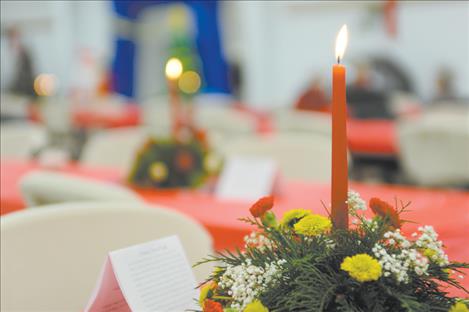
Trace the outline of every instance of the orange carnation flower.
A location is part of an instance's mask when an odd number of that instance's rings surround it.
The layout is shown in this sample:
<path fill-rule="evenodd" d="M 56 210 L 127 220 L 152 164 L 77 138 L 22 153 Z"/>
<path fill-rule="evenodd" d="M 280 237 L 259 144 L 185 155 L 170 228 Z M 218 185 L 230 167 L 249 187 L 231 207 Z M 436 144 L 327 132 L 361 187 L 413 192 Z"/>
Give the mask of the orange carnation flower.
<path fill-rule="evenodd" d="M 218 302 L 208 299 L 204 301 L 203 308 L 203 312 L 223 312 L 223 308 L 221 304 Z"/>
<path fill-rule="evenodd" d="M 207 145 L 207 134 L 204 130 L 200 129 L 194 129 L 194 135 L 196 139 L 204 145 Z"/>
<path fill-rule="evenodd" d="M 386 202 L 381 200 L 378 198 L 371 198 L 369 204 L 369 205 L 371 209 L 375 214 L 379 216 L 387 219 L 394 228 L 400 228 L 401 226 L 401 221 L 397 212 L 391 205 Z"/>
<path fill-rule="evenodd" d="M 251 214 L 255 217 L 262 217 L 268 210 L 272 209 L 274 202 L 274 197 L 272 196 L 266 196 L 268 197 L 263 197 L 251 206 L 250 210 Z"/>
<path fill-rule="evenodd" d="M 180 151 L 176 157 L 176 164 L 179 170 L 186 172 L 192 169 L 194 162 L 193 156 L 187 151 Z"/>

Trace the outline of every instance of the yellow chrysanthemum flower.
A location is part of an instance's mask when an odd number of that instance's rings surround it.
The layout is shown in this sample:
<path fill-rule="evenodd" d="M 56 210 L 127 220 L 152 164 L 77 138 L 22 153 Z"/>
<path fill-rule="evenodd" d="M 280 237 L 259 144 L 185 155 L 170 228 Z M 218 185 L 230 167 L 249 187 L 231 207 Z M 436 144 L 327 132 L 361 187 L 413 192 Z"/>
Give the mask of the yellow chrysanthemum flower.
<path fill-rule="evenodd" d="M 469 310 L 467 306 L 462 302 L 457 302 L 450 308 L 449 312 L 469 312 Z"/>
<path fill-rule="evenodd" d="M 203 286 L 202 286 L 200 290 L 199 301 L 200 306 L 203 306 L 203 303 L 206 299 L 211 297 L 214 289 L 218 286 L 217 285 L 215 282 L 210 282 L 208 283 L 207 283 Z"/>
<path fill-rule="evenodd" d="M 374 258 L 367 254 L 357 254 L 357 255 L 350 257 L 345 258 L 341 265 L 341 269 L 348 272 L 351 277 L 360 282 L 373 281 L 377 280 L 381 277 L 382 273 L 382 268 L 379 262 Z"/>
<path fill-rule="evenodd" d="M 281 226 L 286 227 L 292 228 L 295 224 L 296 223 L 304 217 L 310 215 L 311 215 L 311 211 L 303 209 L 294 209 L 285 213 L 281 221 Z"/>
<path fill-rule="evenodd" d="M 257 300 L 255 300 L 253 301 L 247 305 L 243 311 L 244 312 L 266 312 L 270 311 L 263 305 L 261 301 Z"/>
<path fill-rule="evenodd" d="M 294 230 L 297 234 L 301 234 L 307 236 L 316 236 L 330 230 L 332 228 L 332 224 L 329 218 L 316 214 L 312 214 L 304 217 L 294 225 Z"/>
<path fill-rule="evenodd" d="M 155 181 L 160 182 L 166 179 L 168 175 L 168 169 L 166 165 L 162 162 L 160 161 L 156 161 L 158 162 L 154 162 L 150 167 L 150 174 L 151 178 Z"/>
<path fill-rule="evenodd" d="M 427 248 L 423 250 L 423 255 L 430 259 L 433 259 L 431 258 L 437 254 L 438 253 L 434 250 L 429 248 Z"/>

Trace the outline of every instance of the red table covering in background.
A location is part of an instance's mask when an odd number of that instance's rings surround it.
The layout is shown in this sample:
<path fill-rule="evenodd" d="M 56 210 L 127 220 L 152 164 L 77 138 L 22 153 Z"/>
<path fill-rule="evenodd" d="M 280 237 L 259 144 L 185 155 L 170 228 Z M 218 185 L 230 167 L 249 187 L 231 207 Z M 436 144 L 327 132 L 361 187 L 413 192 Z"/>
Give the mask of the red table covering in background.
<path fill-rule="evenodd" d="M 351 152 L 360 154 L 384 156 L 394 156 L 398 154 L 398 148 L 395 125 L 395 122 L 391 120 L 376 120 L 372 119 L 364 120 L 349 118 L 347 122 L 348 140 L 349 148 Z M 138 126 L 141 122 L 141 106 L 134 104 L 128 104 L 117 106 L 107 105 L 81 106 L 77 105 L 72 108 L 72 122 L 75 127 L 87 129 L 92 128 L 110 128 L 132 126 Z M 251 109 L 245 105 L 237 104 L 233 107 L 238 110 L 250 115 L 257 120 L 256 129 L 259 134 L 270 133 L 276 131 L 274 123 L 270 115 L 265 112 L 261 112 Z M 34 121 L 41 122 L 41 118 L 37 106 L 29 106 L 29 118 Z"/>
<path fill-rule="evenodd" d="M 353 153 L 382 156 L 395 156 L 399 153 L 398 140 L 396 132 L 396 125 L 395 121 L 389 120 L 381 120 L 375 119 L 361 120 L 348 118 L 347 123 L 347 134 L 349 150 Z"/>
<path fill-rule="evenodd" d="M 96 106 L 76 105 L 72 107 L 72 122 L 73 126 L 83 129 L 102 128 L 130 127 L 139 125 L 141 122 L 141 108 L 135 104 L 125 104 L 117 106 L 108 105 Z M 37 105 L 33 106 L 29 106 L 28 111 L 29 116 L 27 117 L 32 121 L 42 123 L 42 118 Z"/>
<path fill-rule="evenodd" d="M 139 106 L 135 104 L 126 104 L 118 107 L 113 107 L 108 110 L 104 108 L 100 110 L 92 109 L 85 107 L 78 107 L 73 110 L 73 123 L 76 127 L 83 128 L 109 128 L 138 126 L 141 122 L 141 110 Z"/>
<path fill-rule="evenodd" d="M 382 185 L 368 185 L 351 182 L 351 188 L 358 191 L 366 201 L 372 197 L 378 197 L 389 202 L 394 203 L 395 198 L 412 202 L 410 207 L 411 211 L 407 213 L 406 219 L 415 220 L 422 224 L 431 224 L 447 238 L 456 239 L 463 238 L 468 239 L 469 213 L 469 192 L 456 190 L 428 189 L 409 187 Z M 147 202 L 161 204 L 175 209 L 191 216 L 210 228 L 223 231 L 215 236 L 217 248 L 232 247 L 234 243 L 238 244 L 242 242 L 242 237 L 249 230 L 249 226 L 239 222 L 237 218 L 245 216 L 251 203 L 247 202 L 217 200 L 213 195 L 206 192 L 194 190 L 169 190 L 135 189 Z M 295 208 L 308 208 L 320 213 L 325 213 L 320 201 L 329 202 L 330 188 L 328 184 L 318 184 L 296 181 L 285 181 L 282 186 L 281 193 L 276 196 L 275 212 L 280 215 L 287 210 Z M 18 182 L 23 175 L 41 167 L 35 162 L 27 162 L 12 160 L 2 160 L 0 164 L 1 188 L 1 213 L 3 214 L 22 209 L 25 205 L 21 197 Z M 74 164 L 70 164 L 59 170 L 65 173 L 94 178 L 98 180 L 119 183 L 124 180 L 124 174 L 115 169 L 107 168 L 93 168 Z M 414 224 L 406 224 L 405 229 L 413 230 L 418 226 Z M 469 248 L 464 254 L 469 262 Z"/>
<path fill-rule="evenodd" d="M 399 152 L 398 140 L 396 130 L 396 122 L 392 120 L 378 119 L 363 119 L 347 118 L 347 131 L 348 147 L 351 152 L 364 155 L 381 156 L 396 156 Z M 238 109 L 250 114 L 257 120 L 257 130 L 259 134 L 272 133 L 276 131 L 274 122 L 271 116 L 267 113 L 263 112 L 259 112 L 244 108 L 238 108 Z"/>
<path fill-rule="evenodd" d="M 427 189 L 411 187 L 380 185 L 368 185 L 351 182 L 351 188 L 359 192 L 366 201 L 375 196 L 394 204 L 395 197 L 404 201 L 411 201 L 410 211 L 404 215 L 404 219 L 416 221 L 420 224 L 408 223 L 404 225 L 403 230 L 404 234 L 411 234 L 421 224 L 433 225 L 447 247 L 446 251 L 452 260 L 464 261 L 469 262 L 469 197 L 469 192 L 455 190 Z M 242 246 L 244 236 L 253 228 L 237 219 L 249 215 L 248 209 L 251 203 L 238 201 L 224 201 L 218 200 L 208 193 L 195 190 L 149 190 L 135 189 L 147 202 L 165 206 L 190 216 L 204 225 L 213 237 L 216 250 L 231 249 L 236 246 Z M 320 201 L 329 202 L 330 194 L 330 185 L 291 181 L 286 181 L 282 184 L 281 193 L 277 195 L 273 211 L 280 217 L 287 210 L 297 208 L 309 209 L 322 214 L 326 213 Z M 0 164 L 1 187 L 0 206 L 2 215 L 25 208 L 17 183 L 23 175 L 40 167 L 37 163 L 12 160 L 2 160 Z M 75 164 L 70 164 L 61 169 L 61 172 L 94 178 L 98 180 L 119 183 L 124 180 L 122 172 L 112 169 L 86 167 Z M 464 284 L 469 287 L 469 277 L 464 280 Z"/>

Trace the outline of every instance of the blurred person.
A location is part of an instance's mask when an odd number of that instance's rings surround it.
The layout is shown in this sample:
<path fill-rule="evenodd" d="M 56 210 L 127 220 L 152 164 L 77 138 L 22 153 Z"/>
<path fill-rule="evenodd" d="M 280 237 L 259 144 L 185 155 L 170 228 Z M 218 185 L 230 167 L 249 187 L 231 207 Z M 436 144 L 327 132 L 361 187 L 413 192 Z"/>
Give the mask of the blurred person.
<path fill-rule="evenodd" d="M 370 65 L 366 63 L 361 63 L 356 66 L 356 75 L 354 81 L 347 88 L 347 104 L 350 109 L 349 114 L 354 117 L 360 119 L 390 119 L 391 115 L 388 109 L 388 97 L 386 93 L 380 89 L 375 80 Z"/>
<path fill-rule="evenodd" d="M 326 112 L 330 111 L 330 99 L 326 95 L 323 85 L 322 78 L 316 77 L 309 86 L 307 90 L 303 93 L 297 101 L 295 105 L 295 109 L 300 110 L 313 111 L 322 112 Z"/>
<path fill-rule="evenodd" d="M 449 69 L 443 67 L 438 71 L 436 79 L 436 92 L 435 101 L 455 100 L 456 98 L 454 90 L 454 76 L 453 72 Z"/>
<path fill-rule="evenodd" d="M 12 56 L 13 70 L 12 80 L 7 89 L 13 93 L 22 95 L 35 96 L 33 85 L 34 83 L 34 73 L 32 59 L 29 52 L 22 42 L 20 32 L 16 27 L 12 26 L 7 31 L 7 37 L 9 42 L 10 52 Z"/>

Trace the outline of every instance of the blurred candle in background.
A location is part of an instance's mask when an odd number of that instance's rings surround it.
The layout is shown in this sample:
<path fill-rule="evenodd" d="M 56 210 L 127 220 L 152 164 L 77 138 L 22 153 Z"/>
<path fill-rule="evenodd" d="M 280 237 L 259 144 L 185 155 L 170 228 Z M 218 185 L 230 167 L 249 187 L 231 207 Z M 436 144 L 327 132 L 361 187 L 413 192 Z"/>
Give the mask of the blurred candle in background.
<path fill-rule="evenodd" d="M 340 64 L 347 46 L 348 36 L 347 26 L 343 25 L 338 34 L 335 48 L 337 63 L 333 67 L 332 124 L 332 163 L 331 186 L 331 216 L 335 229 L 346 229 L 348 226 L 348 207 L 347 203 L 348 183 L 347 143 L 346 122 L 346 70 L 344 66 Z"/>
<path fill-rule="evenodd" d="M 179 128 L 180 128 L 182 121 L 182 115 L 180 98 L 178 92 L 178 81 L 183 71 L 183 67 L 181 61 L 176 58 L 171 58 L 166 62 L 165 72 L 167 80 L 169 97 L 171 109 L 172 127 L 172 134 L 176 136 Z"/>

